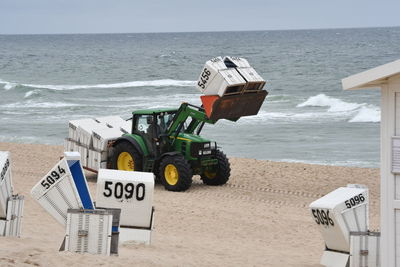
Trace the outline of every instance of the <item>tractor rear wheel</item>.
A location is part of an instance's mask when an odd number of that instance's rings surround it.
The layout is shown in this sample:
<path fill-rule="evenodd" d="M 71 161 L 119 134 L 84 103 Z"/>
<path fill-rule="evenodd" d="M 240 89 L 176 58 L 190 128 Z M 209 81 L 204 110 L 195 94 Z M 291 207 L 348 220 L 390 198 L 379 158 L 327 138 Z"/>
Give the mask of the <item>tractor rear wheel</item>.
<path fill-rule="evenodd" d="M 201 178 L 204 184 L 211 185 L 222 185 L 226 183 L 229 179 L 231 170 L 229 161 L 225 154 L 221 151 L 217 150 L 215 156 L 218 161 L 217 165 L 213 168 L 214 169 L 204 171 L 202 175 L 201 173 Z"/>
<path fill-rule="evenodd" d="M 128 142 L 121 142 L 114 147 L 113 152 L 111 159 L 111 165 L 112 169 L 128 171 L 141 171 L 142 169 L 142 158 L 140 154 L 133 145 Z"/>
<path fill-rule="evenodd" d="M 159 170 L 159 175 L 161 182 L 167 190 L 172 191 L 185 191 L 191 186 L 192 182 L 192 176 L 193 176 L 191 167 L 188 162 L 182 155 L 178 154 L 178 155 L 167 156 L 162 159 Z"/>

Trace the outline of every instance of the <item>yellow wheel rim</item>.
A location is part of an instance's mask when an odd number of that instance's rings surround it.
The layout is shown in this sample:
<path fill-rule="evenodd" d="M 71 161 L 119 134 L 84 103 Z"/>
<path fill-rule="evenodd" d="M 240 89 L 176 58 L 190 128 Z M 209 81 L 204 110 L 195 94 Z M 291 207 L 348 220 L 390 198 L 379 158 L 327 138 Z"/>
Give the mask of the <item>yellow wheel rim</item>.
<path fill-rule="evenodd" d="M 169 185 L 176 185 L 178 181 L 179 177 L 179 174 L 177 169 L 173 164 L 169 164 L 165 167 L 164 172 L 164 176 L 166 180 Z"/>
<path fill-rule="evenodd" d="M 216 177 L 216 172 L 209 171 L 205 171 L 204 173 L 207 178 L 212 179 Z"/>
<path fill-rule="evenodd" d="M 124 152 L 120 153 L 117 160 L 117 164 L 118 170 L 130 171 L 134 171 L 134 161 L 131 155 L 127 152 Z"/>

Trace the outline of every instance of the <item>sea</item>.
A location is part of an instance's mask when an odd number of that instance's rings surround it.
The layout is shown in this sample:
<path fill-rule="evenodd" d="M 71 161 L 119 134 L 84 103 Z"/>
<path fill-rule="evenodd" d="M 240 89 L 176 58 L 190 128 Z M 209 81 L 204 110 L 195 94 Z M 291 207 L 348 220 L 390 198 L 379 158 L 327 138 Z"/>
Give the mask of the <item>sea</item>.
<path fill-rule="evenodd" d="M 205 125 L 202 135 L 215 141 L 229 157 L 241 157 L 265 160 L 363 167 L 378 167 L 380 159 L 380 90 L 342 91 L 341 80 L 345 77 L 400 58 L 400 27 L 382 28 L 264 31 L 174 33 L 81 34 L 55 35 L 0 35 L 0 142 L 32 143 L 61 145 L 68 134 L 68 120 L 114 115 L 129 119 L 133 110 L 163 107 L 178 107 L 183 101 L 199 105 L 201 93 L 194 87 L 205 61 L 218 56 L 233 56 L 244 57 L 267 82 L 265 88 L 269 93 L 257 116 L 243 117 L 236 122 L 222 120 L 213 125 Z"/>

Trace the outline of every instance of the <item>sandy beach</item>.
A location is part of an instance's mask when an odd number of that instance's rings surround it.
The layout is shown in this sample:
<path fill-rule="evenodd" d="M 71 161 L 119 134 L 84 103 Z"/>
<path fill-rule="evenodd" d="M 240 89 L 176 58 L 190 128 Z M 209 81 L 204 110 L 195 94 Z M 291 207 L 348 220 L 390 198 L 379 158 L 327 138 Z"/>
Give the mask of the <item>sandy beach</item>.
<path fill-rule="evenodd" d="M 25 196 L 25 206 L 21 238 L 0 238 L 0 266 L 7 266 L 154 266 L 318 266 L 324 247 L 322 238 L 308 210 L 308 204 L 338 187 L 351 183 L 366 184 L 370 190 L 370 229 L 377 229 L 379 218 L 379 169 L 357 168 L 263 161 L 252 159 L 230 158 L 232 173 L 229 183 L 220 187 L 212 187 L 203 185 L 198 177 L 194 177 L 194 183 L 188 191 L 182 193 L 168 192 L 160 185 L 156 185 L 154 206 L 156 210 L 152 244 L 148 246 L 133 244 L 124 244 L 119 247 L 119 255 L 110 257 L 57 252 L 66 230 L 40 207 L 30 196 L 30 190 L 57 161 L 63 152 L 63 147 L 57 146 L 26 144 L 0 143 L 0 150 L 11 151 L 14 191 Z M 86 172 L 92 196 L 95 196 L 96 174 Z"/>

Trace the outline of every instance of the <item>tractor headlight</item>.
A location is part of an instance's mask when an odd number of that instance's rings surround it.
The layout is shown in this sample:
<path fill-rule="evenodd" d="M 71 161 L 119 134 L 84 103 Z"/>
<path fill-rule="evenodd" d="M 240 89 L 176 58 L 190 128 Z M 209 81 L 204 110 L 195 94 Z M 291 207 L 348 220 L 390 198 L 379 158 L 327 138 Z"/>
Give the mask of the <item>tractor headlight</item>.
<path fill-rule="evenodd" d="M 208 156 L 212 155 L 214 150 L 213 149 L 212 150 L 213 144 L 215 148 L 215 144 L 208 142 L 191 142 L 190 145 L 191 157 L 195 158 L 203 156 Z"/>
<path fill-rule="evenodd" d="M 210 146 L 211 150 L 215 150 L 217 147 L 216 142 L 212 142 Z"/>
<path fill-rule="evenodd" d="M 211 155 L 211 150 L 205 150 L 204 152 L 203 150 L 203 155 Z"/>

